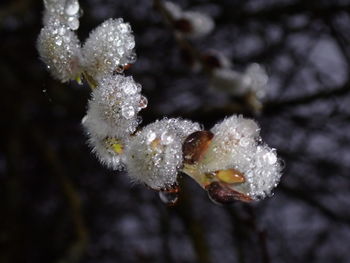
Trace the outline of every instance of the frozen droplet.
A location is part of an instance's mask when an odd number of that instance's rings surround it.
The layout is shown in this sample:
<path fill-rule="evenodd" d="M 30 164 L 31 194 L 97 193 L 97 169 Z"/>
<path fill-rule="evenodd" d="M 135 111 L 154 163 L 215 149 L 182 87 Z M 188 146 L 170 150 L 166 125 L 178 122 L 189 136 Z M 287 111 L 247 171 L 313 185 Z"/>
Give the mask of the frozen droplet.
<path fill-rule="evenodd" d="M 79 11 L 79 4 L 77 0 L 68 0 L 66 3 L 65 9 L 65 13 L 69 16 L 73 16 L 77 14 Z"/>
<path fill-rule="evenodd" d="M 160 191 L 159 194 L 160 200 L 165 204 L 169 206 L 172 206 L 176 204 L 179 198 L 178 193 L 170 192 Z"/>
<path fill-rule="evenodd" d="M 45 93 L 48 91 L 45 89 L 43 89 L 42 92 Z"/>
<path fill-rule="evenodd" d="M 173 136 L 166 131 L 162 133 L 161 136 L 161 141 L 163 145 L 167 145 L 173 142 L 174 140 Z"/>
<path fill-rule="evenodd" d="M 133 107 L 131 106 L 123 106 L 121 112 L 123 117 L 127 119 L 130 119 L 134 117 L 135 115 L 135 111 Z"/>

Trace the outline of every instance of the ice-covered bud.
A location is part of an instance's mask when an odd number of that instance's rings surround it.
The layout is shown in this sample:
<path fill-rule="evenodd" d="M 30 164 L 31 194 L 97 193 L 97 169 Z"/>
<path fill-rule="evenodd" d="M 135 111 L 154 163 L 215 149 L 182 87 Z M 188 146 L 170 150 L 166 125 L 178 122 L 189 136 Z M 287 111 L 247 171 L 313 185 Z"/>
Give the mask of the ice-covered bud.
<path fill-rule="evenodd" d="M 124 23 L 122 18 L 117 19 L 108 19 L 91 32 L 83 47 L 83 54 L 85 70 L 96 80 L 97 80 L 105 75 L 111 74 L 115 71 L 119 70 L 125 66 L 136 61 L 136 55 L 134 51 L 135 43 L 134 37 L 129 23 Z"/>
<path fill-rule="evenodd" d="M 66 82 L 73 79 L 76 79 L 79 75 L 81 71 L 80 65 L 81 57 L 81 50 L 80 43 L 75 33 L 65 26 L 57 22 L 53 22 L 42 28 L 37 41 L 37 48 L 41 58 L 46 64 L 49 70 L 54 77 L 62 82 Z"/>
<path fill-rule="evenodd" d="M 200 130 L 199 124 L 190 121 L 178 119 L 162 119 L 164 120 L 157 121 L 145 127 L 134 136 L 132 137 L 131 141 L 128 145 L 126 152 L 126 160 L 128 173 L 132 180 L 145 184 L 151 188 L 157 190 L 166 189 L 172 186 L 176 183 L 178 171 L 182 164 L 182 143 L 188 135 L 196 131 Z"/>
<path fill-rule="evenodd" d="M 191 176 L 204 188 L 208 191 L 210 197 L 215 201 L 221 203 L 227 203 L 235 200 L 248 201 L 261 199 L 270 194 L 272 189 L 277 185 L 281 176 L 281 164 L 277 157 L 275 149 L 269 147 L 261 142 L 258 125 L 252 120 L 244 118 L 240 116 L 233 116 L 212 127 L 211 131 L 201 131 L 212 135 L 208 136 L 203 134 L 190 135 L 185 141 L 183 149 L 188 148 L 184 157 L 184 172 Z M 193 159 L 186 159 L 186 156 L 197 156 Z"/>
<path fill-rule="evenodd" d="M 244 95 L 246 91 L 244 86 L 243 85 L 243 79 L 242 74 L 239 73 L 235 71 L 230 68 L 217 68 L 212 71 L 212 75 L 210 81 L 210 87 L 213 89 L 218 89 L 227 92 L 231 94 L 240 96 Z"/>
<path fill-rule="evenodd" d="M 181 7 L 173 2 L 168 1 L 164 1 L 163 3 L 164 7 L 168 13 L 169 13 L 172 18 L 172 19 L 176 19 L 181 17 L 182 13 L 182 11 Z"/>
<path fill-rule="evenodd" d="M 141 90 L 141 85 L 135 82 L 132 77 L 127 77 L 120 75 L 111 75 L 104 78 L 99 82 L 97 87 L 93 90 L 91 99 L 88 104 L 87 114 L 82 123 L 89 137 L 89 143 L 96 154 L 103 163 L 110 167 L 117 169 L 120 167 L 123 160 L 124 149 L 129 140 L 129 136 L 134 133 L 140 121 L 140 117 L 137 116 L 138 112 L 147 106 L 147 99 L 140 94 Z"/>
<path fill-rule="evenodd" d="M 197 38 L 202 37 L 206 35 L 212 31 L 215 25 L 213 19 L 209 16 L 205 14 L 199 12 L 191 11 L 186 11 L 188 12 L 183 12 L 181 16 L 174 20 L 174 23 L 175 29 L 185 36 L 191 38 Z"/>
<path fill-rule="evenodd" d="M 78 0 L 44 0 L 45 9 L 44 11 L 43 22 L 45 26 L 53 22 L 58 22 L 68 27 L 72 30 L 77 30 L 79 27 L 79 17 L 82 12 L 80 8 Z"/>

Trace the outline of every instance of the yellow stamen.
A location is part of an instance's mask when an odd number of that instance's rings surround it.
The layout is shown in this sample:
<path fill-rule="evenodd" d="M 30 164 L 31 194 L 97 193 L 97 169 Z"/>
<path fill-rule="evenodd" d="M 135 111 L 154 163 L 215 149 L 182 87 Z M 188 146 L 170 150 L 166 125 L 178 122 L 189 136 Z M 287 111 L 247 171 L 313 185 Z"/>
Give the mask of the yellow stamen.
<path fill-rule="evenodd" d="M 229 169 L 225 170 L 220 170 L 215 172 L 216 177 L 221 181 L 225 183 L 232 184 L 239 183 L 243 183 L 245 182 L 245 178 L 243 174 L 240 172 L 234 169 Z"/>

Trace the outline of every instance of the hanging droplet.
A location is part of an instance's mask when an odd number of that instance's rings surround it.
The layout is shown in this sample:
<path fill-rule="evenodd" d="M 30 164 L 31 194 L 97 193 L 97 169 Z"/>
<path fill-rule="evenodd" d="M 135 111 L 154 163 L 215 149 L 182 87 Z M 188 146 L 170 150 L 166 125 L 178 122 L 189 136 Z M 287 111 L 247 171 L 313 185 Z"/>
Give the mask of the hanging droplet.
<path fill-rule="evenodd" d="M 175 192 L 159 191 L 159 196 L 161 201 L 168 206 L 174 206 L 178 202 L 179 196 L 178 198 L 178 194 L 179 193 Z"/>
<path fill-rule="evenodd" d="M 76 30 L 78 29 L 80 24 L 79 25 L 79 20 L 75 17 L 69 17 L 68 20 L 68 26 L 71 28 L 69 29 Z"/>
<path fill-rule="evenodd" d="M 116 73 L 120 74 L 124 72 L 124 67 L 120 65 L 119 65 L 115 68 L 114 72 L 115 70 L 115 74 Z"/>
<path fill-rule="evenodd" d="M 139 103 L 139 109 L 143 109 L 147 107 L 148 101 L 146 97 L 142 95 L 141 96 Z"/>
<path fill-rule="evenodd" d="M 66 3 L 65 9 L 65 13 L 69 16 L 73 16 L 77 14 L 79 11 L 79 4 L 77 0 L 68 0 Z"/>

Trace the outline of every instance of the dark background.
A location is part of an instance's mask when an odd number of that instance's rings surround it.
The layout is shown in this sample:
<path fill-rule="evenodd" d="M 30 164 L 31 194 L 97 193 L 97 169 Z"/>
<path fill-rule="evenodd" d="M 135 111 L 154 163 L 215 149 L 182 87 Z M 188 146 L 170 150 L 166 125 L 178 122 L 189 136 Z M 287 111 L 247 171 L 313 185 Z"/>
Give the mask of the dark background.
<path fill-rule="evenodd" d="M 350 262 L 350 176 L 350 96 L 349 74 L 350 58 L 350 1 L 247 0 L 243 1 L 185 0 L 179 2 L 182 7 L 204 11 L 213 16 L 217 26 L 211 35 L 192 43 L 199 50 L 215 49 L 222 51 L 232 62 L 236 69 L 243 69 L 248 63 L 259 62 L 267 67 L 270 78 L 268 93 L 263 113 L 255 118 L 262 127 L 262 137 L 270 146 L 275 147 L 285 163 L 284 174 L 272 197 L 253 204 L 235 203 L 226 207 L 214 205 L 200 187 L 187 177 L 182 178 L 183 191 L 179 205 L 173 208 L 166 207 L 158 198 L 158 194 L 142 186 L 132 184 L 125 174 L 110 171 L 101 166 L 89 150 L 80 122 L 85 112 L 90 89 L 72 83 L 63 85 L 53 80 L 38 57 L 35 45 L 41 26 L 42 2 L 35 0 L 9 1 L 2 0 L 0 4 L 0 122 L 0 262 L 81 262 L 92 263 L 127 262 Z M 143 93 L 149 98 L 149 107 L 141 113 L 145 124 L 164 116 L 181 116 L 202 122 L 207 129 L 226 116 L 237 113 L 229 110 L 233 100 L 225 93 L 208 89 L 208 77 L 193 72 L 181 61 L 178 47 L 169 28 L 165 27 L 158 12 L 152 8 L 152 1 L 130 0 L 91 0 L 80 2 L 84 12 L 78 34 L 83 41 L 91 29 L 110 17 L 122 17 L 131 24 L 135 32 L 138 60 L 129 72 L 143 87 Z"/>

